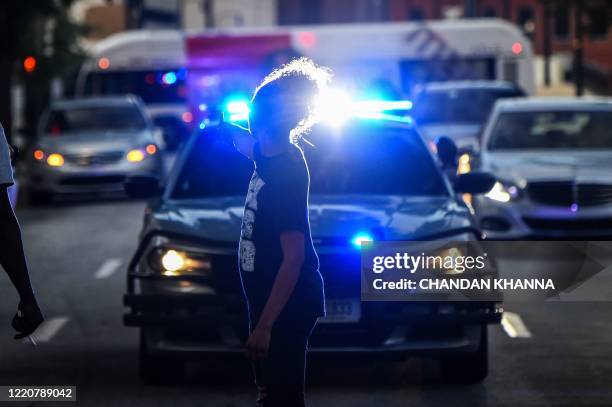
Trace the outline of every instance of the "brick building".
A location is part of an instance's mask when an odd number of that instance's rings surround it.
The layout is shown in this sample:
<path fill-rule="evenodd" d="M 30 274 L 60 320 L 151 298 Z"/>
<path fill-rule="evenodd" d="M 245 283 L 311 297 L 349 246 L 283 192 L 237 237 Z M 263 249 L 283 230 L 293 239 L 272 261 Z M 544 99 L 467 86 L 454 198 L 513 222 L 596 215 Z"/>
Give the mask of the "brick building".
<path fill-rule="evenodd" d="M 612 92 L 612 31 L 609 26 L 612 15 L 612 0 L 279 0 L 278 5 L 278 24 L 336 23 L 366 21 L 417 21 L 433 19 L 473 17 L 495 17 L 507 19 L 521 27 L 528 37 L 532 39 L 536 53 L 541 57 L 536 61 L 537 67 L 543 67 L 544 55 L 550 55 L 553 67 L 553 82 L 562 80 L 572 75 L 572 61 L 576 37 L 578 29 L 576 8 L 579 3 L 583 32 L 583 50 L 585 71 L 587 84 Z M 544 81 L 544 69 L 536 69 L 540 83 Z"/>

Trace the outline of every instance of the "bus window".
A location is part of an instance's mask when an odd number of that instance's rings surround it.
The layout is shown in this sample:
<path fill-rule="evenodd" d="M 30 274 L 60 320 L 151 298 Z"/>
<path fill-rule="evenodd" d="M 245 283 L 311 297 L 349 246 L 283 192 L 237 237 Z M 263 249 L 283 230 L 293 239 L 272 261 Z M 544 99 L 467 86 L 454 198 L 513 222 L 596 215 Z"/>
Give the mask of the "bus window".
<path fill-rule="evenodd" d="M 503 79 L 509 82 L 516 83 L 518 82 L 518 69 L 516 61 L 505 61 L 503 64 Z"/>
<path fill-rule="evenodd" d="M 101 95 L 132 94 L 140 96 L 145 104 L 168 103 L 183 103 L 186 101 L 185 72 L 182 68 L 177 70 L 151 71 L 126 71 L 104 72 L 94 72 L 87 75 L 85 86 L 85 95 Z"/>

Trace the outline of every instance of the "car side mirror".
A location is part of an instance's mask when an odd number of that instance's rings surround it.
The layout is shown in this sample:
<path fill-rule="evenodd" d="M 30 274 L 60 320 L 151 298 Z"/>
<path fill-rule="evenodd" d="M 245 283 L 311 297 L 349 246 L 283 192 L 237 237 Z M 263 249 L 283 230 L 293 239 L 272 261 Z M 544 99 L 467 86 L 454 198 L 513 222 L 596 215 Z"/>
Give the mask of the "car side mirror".
<path fill-rule="evenodd" d="M 454 190 L 459 193 L 482 194 L 489 192 L 493 187 L 497 179 L 491 174 L 484 172 L 470 172 L 468 173 L 458 175 L 453 184 Z"/>
<path fill-rule="evenodd" d="M 137 176 L 131 176 L 127 178 L 124 183 L 124 187 L 126 192 L 129 197 L 139 199 L 156 197 L 161 195 L 162 191 L 160 184 L 160 180 L 158 177 L 150 175 L 139 175 Z"/>
<path fill-rule="evenodd" d="M 458 148 L 453 140 L 446 136 L 442 136 L 437 138 L 436 138 L 435 142 L 437 154 L 440 160 L 444 167 L 449 167 L 456 166 L 456 162 L 458 154 Z"/>

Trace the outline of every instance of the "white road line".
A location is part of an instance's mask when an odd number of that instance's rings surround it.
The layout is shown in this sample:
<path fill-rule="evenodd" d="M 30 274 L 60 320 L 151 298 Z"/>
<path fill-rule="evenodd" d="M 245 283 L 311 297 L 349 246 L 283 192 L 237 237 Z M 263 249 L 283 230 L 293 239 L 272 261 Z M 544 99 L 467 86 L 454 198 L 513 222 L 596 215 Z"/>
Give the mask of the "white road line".
<path fill-rule="evenodd" d="M 504 312 L 502 319 L 501 324 L 504 330 L 510 338 L 531 338 L 532 335 L 520 316 L 518 314 L 510 312 Z"/>
<path fill-rule="evenodd" d="M 97 271 L 94 276 L 97 279 L 101 279 L 108 278 L 118 270 L 121 265 L 121 260 L 116 258 L 112 258 L 105 261 L 100 267 Z"/>
<path fill-rule="evenodd" d="M 55 317 L 45 321 L 40 326 L 35 332 L 32 336 L 36 342 L 42 342 L 40 343 L 48 342 L 56 335 L 69 320 L 69 317 Z"/>

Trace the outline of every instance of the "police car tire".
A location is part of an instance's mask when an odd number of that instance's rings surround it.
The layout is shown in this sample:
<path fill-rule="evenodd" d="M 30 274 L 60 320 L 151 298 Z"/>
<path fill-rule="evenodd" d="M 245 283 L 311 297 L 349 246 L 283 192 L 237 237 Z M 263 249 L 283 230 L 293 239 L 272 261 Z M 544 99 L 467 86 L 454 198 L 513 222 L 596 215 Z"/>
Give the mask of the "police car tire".
<path fill-rule="evenodd" d="M 151 355 L 148 349 L 146 337 L 146 329 L 141 327 L 140 332 L 139 361 L 139 374 L 141 379 L 145 384 L 156 385 L 164 385 L 177 384 L 182 382 L 184 378 L 184 362 L 168 358 L 164 358 Z"/>
<path fill-rule="evenodd" d="M 462 354 L 446 356 L 441 359 L 440 368 L 441 374 L 444 380 L 451 382 L 473 383 L 480 382 L 485 379 L 488 374 L 488 336 L 487 325 L 482 325 L 480 335 L 480 344 L 476 351 Z"/>

